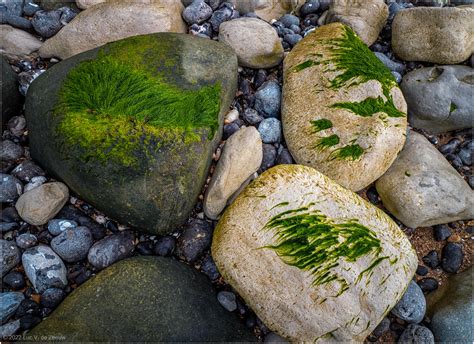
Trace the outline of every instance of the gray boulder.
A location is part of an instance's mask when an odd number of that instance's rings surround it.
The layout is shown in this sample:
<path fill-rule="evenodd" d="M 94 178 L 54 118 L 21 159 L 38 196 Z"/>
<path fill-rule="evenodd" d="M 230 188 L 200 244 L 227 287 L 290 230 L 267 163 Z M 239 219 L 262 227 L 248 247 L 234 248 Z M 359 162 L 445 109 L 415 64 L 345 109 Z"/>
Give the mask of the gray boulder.
<path fill-rule="evenodd" d="M 1 60 L 1 71 L 0 86 L 2 94 L 1 95 L 1 101 L 0 105 L 1 111 L 1 124 L 2 128 L 4 127 L 10 118 L 18 114 L 21 108 L 22 104 L 22 97 L 20 93 L 18 88 L 19 86 L 16 73 L 15 74 L 6 60 L 2 55 Z"/>

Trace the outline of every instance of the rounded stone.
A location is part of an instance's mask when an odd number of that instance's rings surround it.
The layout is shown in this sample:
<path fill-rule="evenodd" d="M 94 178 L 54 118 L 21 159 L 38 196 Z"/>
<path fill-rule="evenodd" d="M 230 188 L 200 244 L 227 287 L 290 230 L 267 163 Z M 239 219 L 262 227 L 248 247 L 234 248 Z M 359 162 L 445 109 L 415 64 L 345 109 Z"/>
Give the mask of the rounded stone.
<path fill-rule="evenodd" d="M 458 271 L 462 264 L 464 256 L 461 244 L 448 242 L 443 248 L 442 252 L 442 256 L 441 263 L 443 270 L 450 273 L 455 273 Z"/>
<path fill-rule="evenodd" d="M 78 225 L 76 221 L 63 219 L 53 219 L 48 222 L 48 231 L 53 235 L 58 235 L 68 229 L 72 229 L 78 227 Z"/>
<path fill-rule="evenodd" d="M 265 143 L 280 143 L 282 135 L 282 131 L 281 122 L 276 118 L 266 118 L 261 121 L 258 127 L 258 130 L 261 136 L 262 141 Z"/>
<path fill-rule="evenodd" d="M 82 260 L 86 258 L 89 250 L 93 244 L 93 238 L 90 230 L 86 227 L 81 226 L 73 229 L 67 229 L 51 240 L 51 247 L 65 262 L 73 263 Z"/>
<path fill-rule="evenodd" d="M 0 173 L 0 203 L 6 203 L 13 202 L 19 198 L 22 193 L 23 189 L 23 185 L 18 179 L 13 176 L 4 173 Z"/>
<path fill-rule="evenodd" d="M 169 256 L 174 252 L 176 244 L 176 239 L 172 236 L 165 236 L 158 239 L 154 247 L 154 253 L 159 256 Z"/>
<path fill-rule="evenodd" d="M 212 238 L 212 228 L 207 221 L 198 219 L 193 219 L 191 223 L 185 227 L 184 231 L 178 239 L 177 246 L 176 255 L 182 257 L 189 262 L 194 262 L 204 251 L 210 247 Z"/>
<path fill-rule="evenodd" d="M 18 264 L 19 264 L 20 260 L 20 251 L 14 242 L 5 240 L 0 238 L 0 271 L 2 277 Z"/>
<path fill-rule="evenodd" d="M 392 314 L 402 320 L 406 321 L 410 323 L 418 323 L 422 321 L 424 317 L 426 310 L 426 301 L 423 292 L 419 286 L 413 281 L 411 281 L 408 286 L 408 287 L 400 301 L 398 302 L 392 310 Z"/>
<path fill-rule="evenodd" d="M 133 234 L 127 231 L 108 236 L 94 244 L 90 249 L 87 256 L 90 264 L 99 270 L 107 267 L 114 263 L 131 255 L 134 248 L 134 241 Z"/>
<path fill-rule="evenodd" d="M 23 147 L 15 143 L 10 140 L 4 140 L 0 142 L 0 160 L 3 161 L 14 161 L 18 159 L 23 155 L 24 151 Z"/>
<path fill-rule="evenodd" d="M 270 80 L 262 84 L 259 88 L 255 94 L 255 108 L 262 116 L 266 118 L 271 117 L 279 117 L 280 113 L 281 99 L 281 90 L 280 86 L 278 82 L 274 80 Z"/>
<path fill-rule="evenodd" d="M 219 302 L 227 311 L 232 312 L 236 310 L 237 308 L 236 297 L 234 293 L 226 291 L 222 291 L 217 294 L 217 298 Z"/>
<path fill-rule="evenodd" d="M 56 288 L 50 288 L 46 290 L 45 290 L 41 296 L 40 302 L 43 307 L 50 308 L 54 308 L 64 299 L 66 295 L 64 291 L 62 289 Z"/>
<path fill-rule="evenodd" d="M 15 271 L 13 271 L 3 276 L 3 282 L 14 290 L 21 289 L 25 286 L 25 281 L 22 273 Z"/>
<path fill-rule="evenodd" d="M 17 246 L 23 249 L 27 249 L 28 248 L 36 245 L 38 241 L 37 237 L 35 235 L 28 233 L 23 233 L 25 234 L 21 234 L 16 238 L 16 242 Z"/>
<path fill-rule="evenodd" d="M 414 324 L 410 324 L 403 332 L 399 338 L 398 343 L 422 344 L 434 344 L 435 342 L 433 334 L 427 327 L 422 326 Z"/>
<path fill-rule="evenodd" d="M 203 0 L 194 0 L 190 5 L 185 8 L 182 14 L 183 18 L 189 25 L 196 24 L 200 24 L 210 18 L 213 12 L 211 7 Z"/>

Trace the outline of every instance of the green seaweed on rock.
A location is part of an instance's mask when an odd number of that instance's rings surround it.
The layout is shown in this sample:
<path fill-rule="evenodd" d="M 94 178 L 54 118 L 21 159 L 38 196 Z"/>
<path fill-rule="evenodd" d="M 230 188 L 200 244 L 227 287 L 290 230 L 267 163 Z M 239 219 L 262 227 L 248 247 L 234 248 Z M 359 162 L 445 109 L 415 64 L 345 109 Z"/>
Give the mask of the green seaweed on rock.
<path fill-rule="evenodd" d="M 310 122 L 313 130 L 313 133 L 316 133 L 320 131 L 328 129 L 333 127 L 333 126 L 332 122 L 328 119 L 326 119 L 322 118 L 324 119 L 314 120 Z"/>
<path fill-rule="evenodd" d="M 337 145 L 340 141 L 339 136 L 334 134 L 327 137 L 323 137 L 317 140 L 316 148 L 320 149 L 321 150 Z"/>
<path fill-rule="evenodd" d="M 335 103 L 329 107 L 334 108 L 345 109 L 353 113 L 362 117 L 368 117 L 372 116 L 377 113 L 381 112 L 385 113 L 390 117 L 404 117 L 406 114 L 398 110 L 395 106 L 391 97 L 389 97 L 387 101 L 383 100 L 381 96 L 377 98 L 367 98 L 362 101 L 358 102 L 347 102 Z"/>
<path fill-rule="evenodd" d="M 357 160 L 361 157 L 364 152 L 364 150 L 360 145 L 356 144 L 350 144 L 337 149 L 332 152 L 331 155 L 332 159 L 345 160 L 353 160 L 353 161 Z"/>
<path fill-rule="evenodd" d="M 354 220 L 349 220 L 342 223 L 336 223 L 317 210 L 310 210 L 308 206 L 297 209 L 284 211 L 269 220 L 263 229 L 267 231 L 273 231 L 277 242 L 275 245 L 269 245 L 264 247 L 275 251 L 280 258 L 287 264 L 309 272 L 313 278 L 313 286 L 321 285 L 336 281 L 340 283 L 339 295 L 349 288 L 347 281 L 333 272 L 333 268 L 338 267 L 340 258 L 353 263 L 359 258 L 365 256 L 371 256 L 372 260 L 367 268 L 360 274 L 359 278 L 373 270 L 382 260 L 379 256 L 382 249 L 380 241 L 372 230 Z"/>

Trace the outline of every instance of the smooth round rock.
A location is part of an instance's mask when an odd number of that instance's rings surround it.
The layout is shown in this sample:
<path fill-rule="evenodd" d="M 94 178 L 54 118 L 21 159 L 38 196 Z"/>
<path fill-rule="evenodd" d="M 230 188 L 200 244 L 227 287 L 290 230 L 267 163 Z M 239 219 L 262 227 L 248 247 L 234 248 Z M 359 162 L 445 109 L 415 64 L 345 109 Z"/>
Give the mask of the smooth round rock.
<path fill-rule="evenodd" d="M 266 118 L 271 117 L 279 117 L 280 113 L 281 99 L 281 89 L 278 81 L 270 80 L 261 85 L 255 94 L 255 108 L 259 113 L 261 115 Z"/>
<path fill-rule="evenodd" d="M 433 334 L 429 329 L 423 326 L 418 325 L 414 324 L 410 324 L 403 332 L 399 338 L 398 343 L 411 344 L 434 344 L 435 342 Z"/>
<path fill-rule="evenodd" d="M 30 182 L 33 177 L 37 176 L 43 176 L 45 175 L 45 171 L 35 163 L 33 161 L 29 160 L 25 160 L 15 168 L 12 172 L 12 174 L 23 182 Z"/>
<path fill-rule="evenodd" d="M 282 131 L 281 122 L 276 118 L 266 118 L 261 121 L 258 127 L 259 132 L 263 143 L 280 143 L 282 135 Z"/>
<path fill-rule="evenodd" d="M 118 234 L 108 236 L 94 244 L 90 249 L 87 256 L 90 264 L 99 270 L 107 267 L 114 263 L 131 255 L 134 249 L 133 234 L 130 232 L 126 231 Z"/>
<path fill-rule="evenodd" d="M 23 293 L 19 292 L 0 292 L 0 313 L 1 323 L 6 322 L 15 312 L 19 306 L 24 297 Z"/>
<path fill-rule="evenodd" d="M 64 299 L 66 295 L 64 291 L 62 289 L 56 288 L 48 288 L 41 296 L 40 302 L 43 307 L 50 308 L 54 308 Z"/>
<path fill-rule="evenodd" d="M 23 185 L 18 179 L 13 176 L 4 173 L 0 173 L 0 202 L 2 203 L 13 202 L 19 198 L 22 193 L 23 189 Z"/>
<path fill-rule="evenodd" d="M 243 113 L 242 117 L 248 124 L 252 125 L 256 125 L 261 122 L 264 118 L 264 117 L 259 114 L 255 109 L 251 108 L 246 108 Z"/>
<path fill-rule="evenodd" d="M 400 301 L 396 304 L 394 308 L 391 310 L 392 314 L 401 319 L 410 323 L 418 323 L 422 321 L 424 317 L 426 310 L 426 301 L 423 292 L 419 286 L 413 281 L 411 281 L 408 286 L 408 287 Z"/>
<path fill-rule="evenodd" d="M 185 8 L 182 14 L 183 18 L 189 25 L 196 24 L 200 24 L 210 18 L 213 12 L 211 7 L 203 0 L 194 0 L 190 5 Z"/>
<path fill-rule="evenodd" d="M 22 273 L 15 271 L 13 271 L 3 276 L 3 283 L 4 283 L 9 286 L 14 290 L 21 289 L 25 286 L 25 281 Z"/>
<path fill-rule="evenodd" d="M 442 256 L 441 263 L 443 270 L 450 273 L 455 273 L 458 271 L 462 264 L 464 256 L 461 244 L 448 242 L 443 248 L 442 252 Z"/>
<path fill-rule="evenodd" d="M 433 278 L 424 278 L 420 280 L 419 279 L 418 284 L 422 291 L 427 293 L 435 290 L 438 288 L 439 284 L 437 280 Z"/>
<path fill-rule="evenodd" d="M 443 241 L 447 239 L 452 234 L 450 229 L 448 225 L 444 224 L 439 224 L 441 225 L 437 225 L 433 226 L 433 234 L 436 241 Z"/>
<path fill-rule="evenodd" d="M 198 219 L 193 219 L 191 223 L 185 227 L 184 231 L 178 239 L 177 243 L 176 252 L 177 255 L 184 258 L 187 262 L 194 262 L 204 251 L 210 247 L 212 238 L 212 233 L 213 229 L 207 221 Z"/>
<path fill-rule="evenodd" d="M 71 263 L 82 260 L 86 258 L 89 250 L 93 244 L 93 238 L 90 230 L 86 227 L 81 226 L 76 228 L 66 230 L 51 240 L 51 248 L 65 261 Z"/>
<path fill-rule="evenodd" d="M 17 246 L 23 249 L 27 249 L 28 248 L 36 245 L 38 240 L 36 236 L 32 234 L 28 233 L 23 233 L 25 234 L 21 234 L 16 238 L 16 242 Z"/>
<path fill-rule="evenodd" d="M 0 238 L 0 271 L 2 277 L 18 264 L 19 264 L 20 260 L 20 251 L 14 242 L 5 240 Z"/>
<path fill-rule="evenodd" d="M 154 247 L 154 253 L 159 256 L 170 256 L 173 252 L 175 248 L 176 244 L 176 239 L 172 236 L 164 236 L 157 240 L 157 241 Z"/>
<path fill-rule="evenodd" d="M 72 220 L 60 219 L 53 219 L 48 222 L 48 230 L 51 234 L 56 236 L 69 229 L 72 229 L 78 227 L 78 223 Z"/>
<path fill-rule="evenodd" d="M 236 310 L 237 308 L 236 297 L 234 293 L 226 291 L 222 291 L 217 294 L 217 298 L 219 302 L 227 311 L 232 312 Z"/>
<path fill-rule="evenodd" d="M 18 159 L 23 155 L 24 151 L 23 147 L 15 143 L 10 140 L 4 140 L 0 142 L 0 160 L 3 161 L 14 161 Z"/>

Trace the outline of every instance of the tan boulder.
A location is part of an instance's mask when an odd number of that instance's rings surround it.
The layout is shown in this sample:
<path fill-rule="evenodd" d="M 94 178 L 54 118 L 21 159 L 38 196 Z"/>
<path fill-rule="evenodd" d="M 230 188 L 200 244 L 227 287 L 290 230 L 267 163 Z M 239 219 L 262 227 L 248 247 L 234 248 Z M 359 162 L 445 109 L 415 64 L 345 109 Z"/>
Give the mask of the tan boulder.
<path fill-rule="evenodd" d="M 406 236 L 388 215 L 353 193 L 343 188 L 312 168 L 299 165 L 278 165 L 262 174 L 247 187 L 224 213 L 215 229 L 212 247 L 212 255 L 223 277 L 239 294 L 265 324 L 273 331 L 293 342 L 362 342 L 385 316 L 403 295 L 417 267 L 417 257 Z"/>
<path fill-rule="evenodd" d="M 32 225 L 42 225 L 46 223 L 58 213 L 68 200 L 69 194 L 68 188 L 65 184 L 58 182 L 52 182 L 44 184 L 21 195 L 15 206 L 21 218 Z"/>
<path fill-rule="evenodd" d="M 294 11 L 298 10 L 305 2 L 305 0 L 244 0 L 246 1 L 238 0 L 232 0 L 233 4 L 240 13 L 244 14 L 250 12 L 254 12 L 262 19 L 267 21 L 271 21 L 273 19 L 278 19 L 285 14 Z"/>
<path fill-rule="evenodd" d="M 22 30 L 14 28 L 8 25 L 0 25 L 0 53 L 11 57 L 27 55 L 37 51 L 41 47 L 42 43 L 41 41 L 32 35 Z"/>
<path fill-rule="evenodd" d="M 293 48 L 284 61 L 284 72 L 282 114 L 283 131 L 290 151 L 297 163 L 313 167 L 348 189 L 355 191 L 362 189 L 380 177 L 390 166 L 403 146 L 407 124 L 405 100 L 392 74 L 355 34 L 349 27 L 339 23 L 333 23 L 321 27 L 309 34 Z"/>
<path fill-rule="evenodd" d="M 474 5 L 472 6 L 449 7 L 443 8 L 421 7 L 402 10 L 397 13 L 392 24 L 392 47 L 394 51 L 401 59 L 409 61 L 421 61 L 442 64 L 457 64 L 469 58 L 474 52 Z"/>
<path fill-rule="evenodd" d="M 328 11 L 326 19 L 326 24 L 336 22 L 340 22 L 351 27 L 368 46 L 372 45 L 377 39 L 380 32 L 385 24 L 389 14 L 388 7 L 383 0 L 333 0 Z"/>
<path fill-rule="evenodd" d="M 101 46 L 109 42 L 115 41 L 132 36 L 161 32 L 170 32 L 185 33 L 187 28 L 181 17 L 183 7 L 180 1 L 154 0 L 126 1 L 110 0 L 91 7 L 80 13 L 66 26 L 55 35 L 44 43 L 39 52 L 41 56 L 45 58 L 54 56 L 64 59 L 85 51 Z"/>

